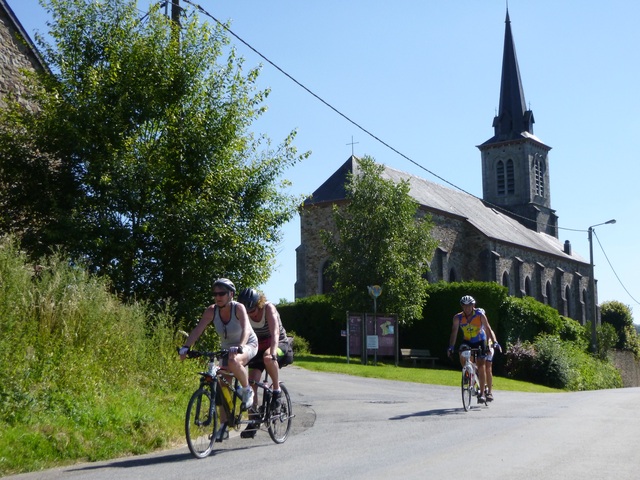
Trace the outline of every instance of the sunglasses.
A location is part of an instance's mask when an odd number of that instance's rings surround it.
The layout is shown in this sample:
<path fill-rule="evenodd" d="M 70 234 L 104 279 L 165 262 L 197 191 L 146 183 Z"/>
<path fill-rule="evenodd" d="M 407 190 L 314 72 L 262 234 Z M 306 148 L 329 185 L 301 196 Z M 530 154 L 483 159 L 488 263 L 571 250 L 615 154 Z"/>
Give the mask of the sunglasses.
<path fill-rule="evenodd" d="M 257 307 L 255 307 L 247 311 L 248 314 L 252 314 L 257 311 Z"/>
<path fill-rule="evenodd" d="M 217 292 L 213 292 L 213 295 L 217 297 L 219 297 L 224 296 L 228 294 L 228 292 L 224 291 L 223 292 L 219 291 Z"/>

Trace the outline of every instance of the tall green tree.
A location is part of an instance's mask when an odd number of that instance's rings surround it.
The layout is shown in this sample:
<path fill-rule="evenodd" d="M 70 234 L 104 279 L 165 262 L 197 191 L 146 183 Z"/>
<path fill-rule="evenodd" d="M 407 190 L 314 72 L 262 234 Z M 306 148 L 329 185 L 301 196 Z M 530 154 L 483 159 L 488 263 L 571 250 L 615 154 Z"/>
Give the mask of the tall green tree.
<path fill-rule="evenodd" d="M 633 351 L 636 356 L 640 356 L 640 339 L 633 322 L 632 311 L 630 307 L 618 301 L 606 301 L 601 306 L 601 322 L 604 324 L 609 324 L 613 326 L 617 334 L 617 342 L 614 347 L 620 349 Z"/>
<path fill-rule="evenodd" d="M 163 303 L 169 299 L 179 306 L 178 316 L 194 317 L 209 298 L 211 278 L 225 275 L 244 285 L 257 285 L 268 279 L 282 234 L 280 226 L 295 214 L 299 199 L 285 193 L 288 182 L 282 177 L 286 169 L 305 158 L 293 145 L 295 131 L 274 148 L 267 137 L 251 133 L 250 126 L 264 111 L 269 90 L 257 90 L 258 68 L 244 69 L 244 62 L 231 47 L 223 26 L 206 24 L 194 13 L 184 13 L 179 26 L 165 17 L 157 6 L 143 16 L 133 0 L 40 0 L 51 16 L 49 38 L 35 37 L 50 71 L 32 77 L 33 99 L 38 107 L 30 111 L 14 103 L 1 113 L 0 158 L 0 229 L 22 235 L 23 247 L 36 256 L 59 246 L 94 272 L 107 275 L 121 296 Z"/>
<path fill-rule="evenodd" d="M 372 300 L 368 292 L 368 286 L 377 285 L 382 286 L 382 294 L 377 300 L 378 312 L 398 313 L 400 321 L 407 324 L 421 317 L 423 306 L 427 298 L 425 276 L 436 245 L 431 236 L 431 218 L 419 212 L 419 205 L 412 199 L 408 182 L 395 183 L 391 180 L 383 178 L 384 166 L 377 164 L 370 156 L 357 161 L 358 168 L 349 176 L 346 187 L 348 204 L 334 207 L 334 216 L 336 231 L 323 231 L 323 241 L 331 256 L 330 274 L 334 282 L 334 297 L 340 309 L 355 311 L 372 311 Z"/>

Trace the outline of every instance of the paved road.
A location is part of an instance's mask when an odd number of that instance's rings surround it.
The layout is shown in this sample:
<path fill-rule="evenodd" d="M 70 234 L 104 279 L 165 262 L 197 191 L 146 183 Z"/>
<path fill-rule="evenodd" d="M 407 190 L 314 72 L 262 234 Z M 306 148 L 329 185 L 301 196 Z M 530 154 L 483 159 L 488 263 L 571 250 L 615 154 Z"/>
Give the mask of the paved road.
<path fill-rule="evenodd" d="M 292 395 L 295 414 L 293 435 L 282 445 L 274 445 L 266 432 L 259 432 L 254 440 L 232 437 L 207 459 L 197 461 L 184 447 L 143 456 L 89 464 L 83 464 L 8 478 L 28 480 L 86 479 L 90 480 L 251 478 L 287 480 L 292 479 L 441 479 L 463 476 L 474 480 L 491 479 L 614 479 L 619 480 L 640 478 L 640 418 L 636 407 L 640 401 L 640 388 L 557 394 L 535 394 L 495 391 L 496 400 L 488 407 L 476 406 L 469 412 L 462 411 L 459 388 L 423 385 L 311 372 L 290 365 L 283 372 L 283 377 Z"/>

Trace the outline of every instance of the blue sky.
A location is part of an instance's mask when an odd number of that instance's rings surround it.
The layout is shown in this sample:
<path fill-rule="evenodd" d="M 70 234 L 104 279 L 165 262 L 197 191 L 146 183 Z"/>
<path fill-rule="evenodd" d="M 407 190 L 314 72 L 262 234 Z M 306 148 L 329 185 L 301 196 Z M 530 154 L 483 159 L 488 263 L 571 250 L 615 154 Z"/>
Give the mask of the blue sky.
<path fill-rule="evenodd" d="M 478 197 L 482 197 L 480 145 L 493 135 L 492 121 L 498 107 L 506 2 L 502 0 L 461 0 L 442 2 L 430 0 L 325 0 L 321 1 L 201 0 L 195 3 L 221 21 L 231 20 L 233 32 L 341 113 L 416 163 L 410 162 L 313 97 L 236 39 L 232 39 L 249 66 L 264 64 L 258 85 L 273 89 L 266 103 L 270 110 L 253 127 L 278 143 L 293 129 L 298 129 L 298 150 L 313 152 L 310 158 L 284 174 L 293 182 L 290 194 L 311 194 L 353 151 L 358 156 L 370 155 L 379 162 L 442 184 L 431 172 Z M 509 1 L 509 11 L 526 101 L 535 116 L 534 134 L 552 149 L 550 153 L 551 205 L 559 216 L 559 240 L 572 242 L 573 251 L 589 261 L 588 227 L 615 218 L 617 224 L 596 226 L 593 247 L 600 301 L 619 300 L 634 309 L 636 323 L 640 323 L 638 304 L 640 297 L 639 258 L 635 249 L 640 234 L 638 181 L 640 169 L 637 138 L 640 125 L 640 96 L 638 92 L 640 32 L 636 24 L 640 14 L 640 3 L 633 0 L 611 0 L 607 2 Z M 300 242 L 299 217 L 283 226 L 284 235 L 272 279 L 261 287 L 271 300 L 294 299 L 296 249 Z M 46 13 L 36 0 L 7 0 L 29 34 L 37 30 L 46 34 Z M 139 0 L 142 11 L 151 2 Z"/>

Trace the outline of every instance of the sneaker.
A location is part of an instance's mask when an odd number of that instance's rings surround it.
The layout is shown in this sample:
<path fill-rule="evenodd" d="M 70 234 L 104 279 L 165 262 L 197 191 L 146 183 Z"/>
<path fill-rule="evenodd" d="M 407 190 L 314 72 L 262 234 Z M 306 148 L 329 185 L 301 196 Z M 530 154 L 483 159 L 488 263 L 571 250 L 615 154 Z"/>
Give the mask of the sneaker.
<path fill-rule="evenodd" d="M 493 401 L 493 397 L 492 393 L 486 393 L 485 397 L 487 402 L 489 402 Z"/>
<path fill-rule="evenodd" d="M 244 390 L 242 394 L 242 400 L 243 406 L 245 409 L 249 409 L 253 404 L 254 400 L 254 395 L 253 390 L 251 386 L 247 386 Z"/>
<path fill-rule="evenodd" d="M 215 442 L 222 442 L 224 438 L 225 439 L 229 439 L 228 438 L 229 435 L 226 427 L 226 423 L 222 423 L 219 428 L 215 433 L 214 435 L 215 439 Z"/>
<path fill-rule="evenodd" d="M 257 432 L 257 425 L 253 423 L 249 423 L 245 429 L 240 434 L 241 438 L 254 438 Z"/>
<path fill-rule="evenodd" d="M 280 390 L 276 390 L 278 391 L 273 391 L 271 403 L 271 408 L 275 410 L 276 410 L 281 407 L 282 397 L 282 391 Z"/>
<path fill-rule="evenodd" d="M 484 396 L 480 394 L 477 398 L 477 402 L 478 404 L 482 404 L 486 403 L 486 400 Z"/>

